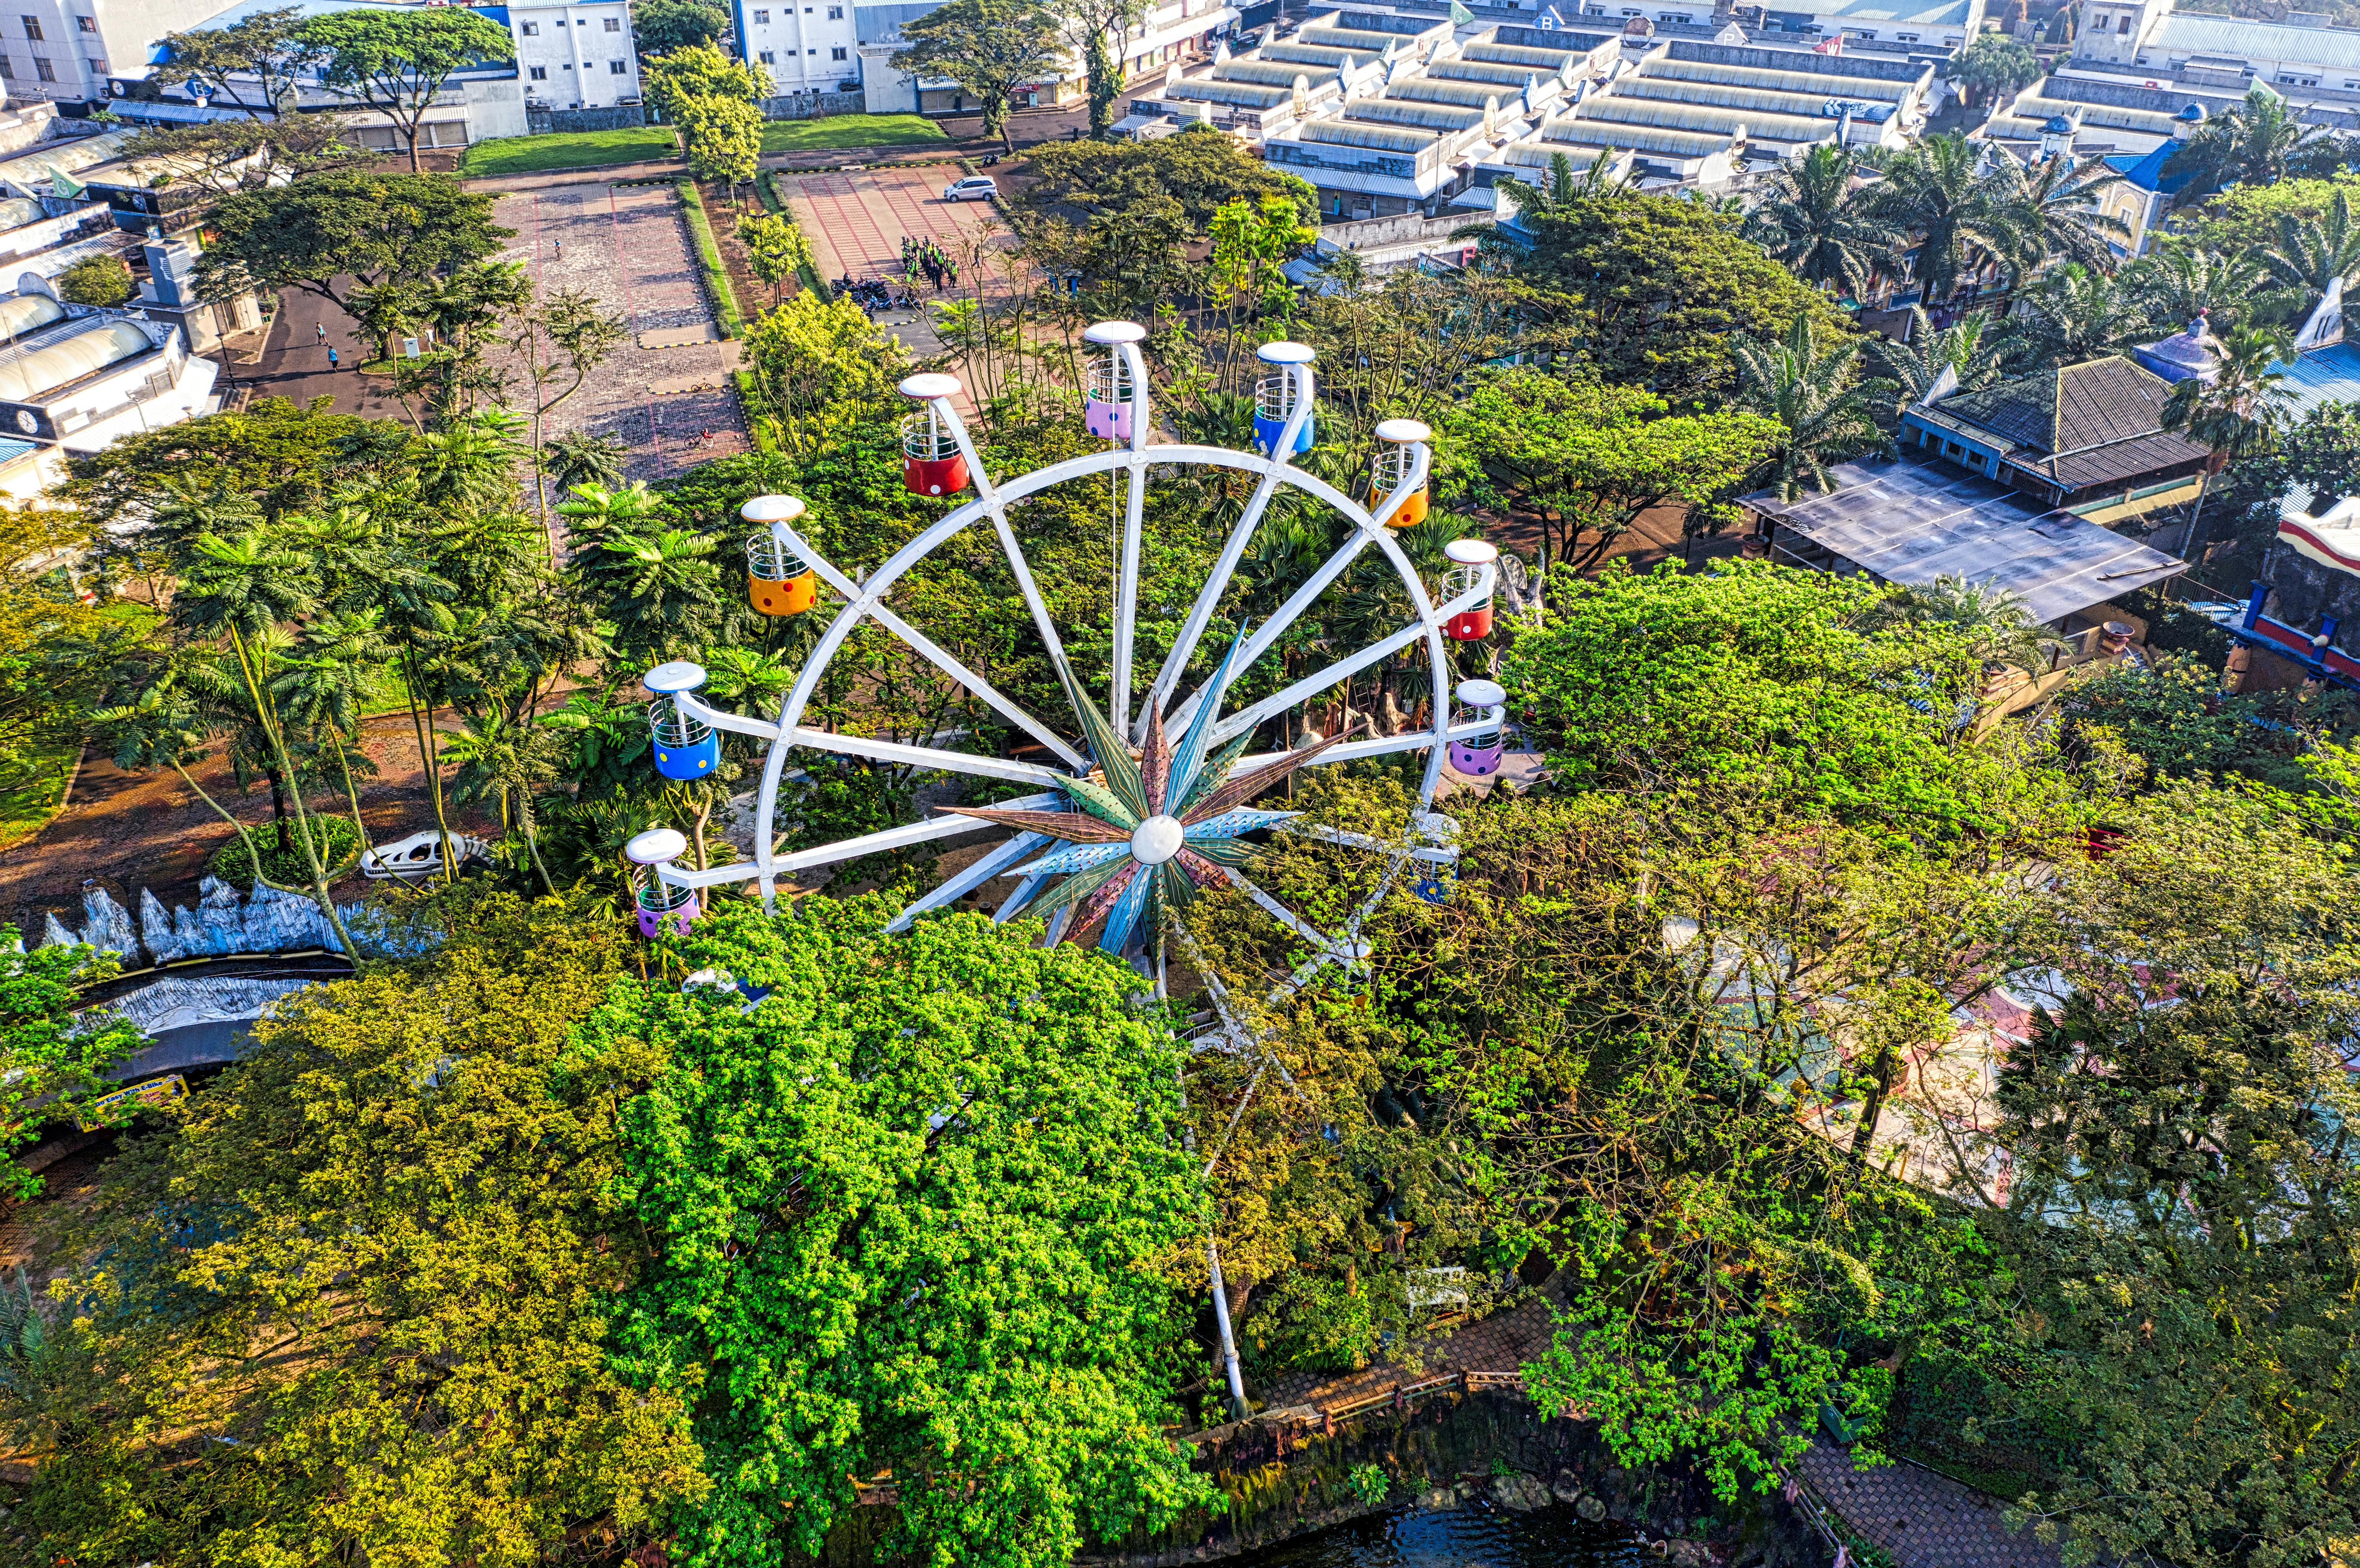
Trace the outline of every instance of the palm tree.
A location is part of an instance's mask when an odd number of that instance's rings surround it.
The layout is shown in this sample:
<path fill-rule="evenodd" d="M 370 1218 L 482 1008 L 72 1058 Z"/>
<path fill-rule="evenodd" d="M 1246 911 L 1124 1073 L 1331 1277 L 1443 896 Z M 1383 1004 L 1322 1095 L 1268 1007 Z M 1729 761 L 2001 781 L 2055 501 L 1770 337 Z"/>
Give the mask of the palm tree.
<path fill-rule="evenodd" d="M 1958 390 L 1975 390 L 1993 385 L 2000 376 L 2000 354 L 1991 340 L 1995 338 L 1987 311 L 1972 310 L 1947 329 L 1935 330 L 1922 306 L 1913 307 L 1907 340 L 1896 343 L 1880 336 L 1871 341 L 1870 350 L 1897 386 L 1896 397 L 1908 404 L 1923 399 L 1947 368 L 1954 372 Z"/>
<path fill-rule="evenodd" d="M 2288 287 L 2298 319 L 2311 311 L 2339 279 L 2348 288 L 2360 281 L 2360 225 L 2355 225 L 2348 191 L 2338 189 L 2326 212 L 2318 218 L 2281 212 L 2276 222 L 2276 239 L 2263 250 L 2262 259 L 2271 274 Z"/>
<path fill-rule="evenodd" d="M 329 893 L 320 854 L 327 840 L 313 834 L 300 778 L 271 695 L 273 653 L 286 645 L 281 625 L 312 609 L 317 584 L 307 559 L 257 531 L 226 540 L 207 533 L 195 540 L 189 566 L 182 572 L 170 612 L 175 626 L 189 637 L 224 637 L 234 658 L 228 669 L 249 703 L 264 747 L 284 779 L 314 898 L 349 957 L 358 963 L 359 955 Z"/>
<path fill-rule="evenodd" d="M 1956 132 L 1928 137 L 1891 161 L 1883 182 L 1872 191 L 1866 208 L 1874 217 L 1903 234 L 1921 236 L 1914 267 L 1927 304 L 1939 305 L 1954 292 L 1961 278 L 1984 262 L 2004 264 L 2016 249 L 2016 233 L 1996 187 L 1980 174 L 1982 149 Z"/>
<path fill-rule="evenodd" d="M 1832 489 L 1826 465 L 1866 451 L 1892 452 L 1894 442 L 1877 425 L 1871 412 L 1871 397 L 1894 390 L 1892 382 L 1858 379 L 1858 362 L 1863 352 L 1863 341 L 1854 337 L 1822 351 L 1811 318 L 1797 314 L 1783 344 L 1733 337 L 1730 346 L 1740 373 L 1739 406 L 1775 419 L 1786 435 L 1763 470 L 1763 479 L 1785 499 L 1792 499 L 1807 476 L 1823 492 Z"/>
<path fill-rule="evenodd" d="M 353 782 L 353 761 L 344 746 L 345 736 L 351 735 L 365 777 L 376 771 L 360 746 L 363 694 L 369 675 L 391 664 L 395 649 L 381 629 L 382 609 L 373 607 L 364 610 L 331 611 L 310 619 L 298 633 L 293 650 L 270 691 L 283 716 L 333 747 L 357 839 L 365 852 L 369 838 Z"/>
<path fill-rule="evenodd" d="M 2178 199 L 2183 203 L 2231 184 L 2272 184 L 2288 177 L 2292 164 L 2307 165 L 2322 148 L 2330 157 L 2341 151 L 2341 139 L 2333 132 L 2301 124 L 2282 94 L 2257 81 L 2249 87 L 2244 103 L 2210 120 L 2166 163 L 2165 175 L 2191 174 Z"/>
<path fill-rule="evenodd" d="M 519 832 L 546 892 L 557 892 L 539 850 L 533 801 L 536 791 L 551 781 L 569 747 L 561 734 L 512 717 L 497 708 L 464 718 L 464 733 L 444 745 L 438 760 L 460 767 L 453 786 L 453 797 L 463 803 L 489 799 L 497 803 L 504 832 Z"/>
<path fill-rule="evenodd" d="M 629 449 L 617 439 L 574 430 L 552 439 L 547 447 L 547 468 L 561 495 L 572 493 L 576 486 L 590 484 L 612 489 L 622 485 L 624 479 L 622 463 Z"/>
<path fill-rule="evenodd" d="M 1862 297 L 1879 261 L 1894 249 L 1894 231 L 1870 215 L 1865 200 L 1852 189 L 1853 171 L 1850 158 L 1842 148 L 1830 145 L 1816 147 L 1798 163 L 1782 165 L 1771 177 L 1764 198 L 1747 218 L 1744 234 L 1807 282 Z"/>
<path fill-rule="evenodd" d="M 2184 324 L 2208 312 L 2215 332 L 2234 329 L 2266 287 L 2269 277 L 2261 255 L 2244 251 L 2232 255 L 2186 245 L 2168 245 L 2122 269 L 2123 279 L 2145 299 L 2150 318 L 2160 323 Z"/>
<path fill-rule="evenodd" d="M 2099 211 L 2100 197 L 2109 189 L 2125 183 L 2125 177 L 2095 156 L 2080 159 L 2056 156 L 2028 169 L 2010 158 L 2000 158 L 1991 178 L 1996 189 L 1993 198 L 2015 236 L 2011 267 L 2018 280 L 2057 257 L 2093 269 L 2111 268 L 2115 253 L 2109 242 L 2128 239 L 2130 231 L 2121 221 Z"/>
<path fill-rule="evenodd" d="M 1997 344 L 2012 370 L 2026 372 L 2046 370 L 2123 353 L 2160 334 L 2147 296 L 2137 288 L 2108 275 L 2070 264 L 2054 270 L 2017 298 L 2016 310 L 2002 325 Z"/>
<path fill-rule="evenodd" d="M 1903 588 L 1881 606 L 1885 618 L 1906 623 L 1940 625 L 1962 634 L 1978 659 L 2008 663 L 2029 672 L 2038 672 L 2060 640 L 2042 632 L 2019 595 L 1992 584 L 1971 583 L 1956 574 L 1943 574 L 1928 583 Z"/>
<path fill-rule="evenodd" d="M 2216 376 L 2209 382 L 2193 378 L 2176 384 L 2164 413 L 2165 428 L 2182 431 L 2212 452 L 2180 553 L 2186 560 L 2198 543 L 2210 478 L 2230 463 L 2269 448 L 2293 407 L 2293 394 L 2279 365 L 2294 357 L 2291 336 L 2281 329 L 2246 327 L 2224 341 Z"/>

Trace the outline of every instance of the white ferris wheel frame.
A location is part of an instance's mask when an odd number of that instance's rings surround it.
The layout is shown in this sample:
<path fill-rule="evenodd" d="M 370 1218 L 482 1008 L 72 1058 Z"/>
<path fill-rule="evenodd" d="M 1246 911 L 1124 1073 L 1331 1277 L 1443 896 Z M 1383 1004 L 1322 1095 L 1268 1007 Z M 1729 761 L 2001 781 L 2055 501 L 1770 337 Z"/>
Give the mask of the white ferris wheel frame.
<path fill-rule="evenodd" d="M 696 889 L 754 879 L 769 912 L 781 875 L 985 829 L 977 819 L 951 813 L 781 856 L 776 853 L 775 809 L 789 752 L 798 747 L 1041 787 L 1039 793 L 993 803 L 1001 809 L 1057 809 L 1059 781 L 1091 771 L 1090 757 L 885 607 L 885 595 L 918 561 L 978 521 L 989 519 L 1043 643 L 1069 691 L 1081 691 L 1008 515 L 1012 504 L 1069 480 L 1123 474 L 1130 481 L 1116 594 L 1107 714 L 1116 733 L 1142 743 L 1153 711 L 1172 702 L 1185 670 L 1273 495 L 1289 484 L 1350 519 L 1353 533 L 1239 648 L 1234 668 L 1242 674 L 1371 543 L 1381 550 L 1405 586 L 1416 617 L 1399 630 L 1215 723 L 1207 740 L 1208 750 L 1423 640 L 1432 674 L 1431 724 L 1416 730 L 1331 746 L 1311 767 L 1407 751 L 1428 751 L 1411 832 L 1400 844 L 1312 825 L 1294 832 L 1384 855 L 1390 863 L 1378 887 L 1335 939 L 1295 916 L 1235 868 L 1222 867 L 1229 879 L 1316 952 L 1282 991 L 1298 986 L 1328 961 L 1349 966 L 1366 955 L 1357 930 L 1410 860 L 1449 866 L 1459 858 L 1449 822 L 1430 813 L 1448 743 L 1498 731 L 1506 720 L 1503 702 L 1470 724 L 1451 724 L 1452 668 L 1443 629 L 1454 615 L 1491 599 L 1498 567 L 1481 562 L 1473 587 L 1437 604 L 1382 518 L 1427 483 L 1431 457 L 1426 441 L 1407 441 L 1399 480 L 1375 512 L 1288 461 L 1316 401 L 1312 351 L 1295 344 L 1266 344 L 1261 356 L 1285 378 L 1291 402 L 1284 429 L 1266 454 L 1197 444 L 1149 445 L 1152 407 L 1137 325 L 1105 321 L 1084 336 L 1119 357 L 1128 375 L 1129 442 L 995 484 L 955 405 L 958 378 L 940 373 L 911 376 L 899 389 L 952 435 L 976 492 L 860 581 L 845 574 L 783 519 L 767 525 L 776 545 L 805 562 L 844 601 L 770 722 L 710 707 L 691 690 L 665 688 L 686 716 L 768 743 L 757 806 L 753 858 L 695 871 L 663 859 L 650 867 L 661 885 Z M 834 655 L 863 620 L 872 620 L 998 714 L 1043 746 L 1070 769 L 815 729 L 800 722 Z M 1149 468 L 1167 464 L 1225 468 L 1254 474 L 1261 481 L 1225 541 L 1162 667 L 1132 711 L 1132 670 L 1143 508 Z M 888 930 L 903 931 L 920 915 L 952 903 L 1053 842 L 1042 833 L 1019 833 L 901 910 Z M 1026 877 L 993 916 L 1006 921 L 1030 899 L 1043 877 Z M 1202 687 L 1165 713 L 1167 729 L 1185 729 L 1204 692 Z M 1283 753 L 1242 757 L 1239 768 L 1272 761 Z"/>

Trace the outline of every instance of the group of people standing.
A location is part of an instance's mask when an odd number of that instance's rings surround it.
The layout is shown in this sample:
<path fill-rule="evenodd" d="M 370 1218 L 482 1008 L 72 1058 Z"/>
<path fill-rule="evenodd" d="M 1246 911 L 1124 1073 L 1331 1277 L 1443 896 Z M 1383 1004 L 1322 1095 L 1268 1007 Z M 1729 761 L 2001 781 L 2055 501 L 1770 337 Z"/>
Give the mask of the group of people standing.
<path fill-rule="evenodd" d="M 930 238 L 918 240 L 905 236 L 901 243 L 901 257 L 906 278 L 914 287 L 922 274 L 938 293 L 946 287 L 955 288 L 958 285 L 958 265 Z"/>

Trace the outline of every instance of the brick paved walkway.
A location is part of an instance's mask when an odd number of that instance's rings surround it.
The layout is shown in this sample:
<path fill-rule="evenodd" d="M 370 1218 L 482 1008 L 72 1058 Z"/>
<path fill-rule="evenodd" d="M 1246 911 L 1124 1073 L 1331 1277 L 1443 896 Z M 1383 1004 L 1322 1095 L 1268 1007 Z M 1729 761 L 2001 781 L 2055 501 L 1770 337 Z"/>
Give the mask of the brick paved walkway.
<path fill-rule="evenodd" d="M 1847 1451 L 1820 1443 L 1806 1453 L 1799 1468 L 1819 1496 L 1861 1538 L 1892 1553 L 1903 1568 L 2062 1568 L 2060 1550 L 2037 1541 L 2028 1530 L 2012 1535 L 2003 1521 L 1999 1501 L 1923 1467 L 1905 1463 L 1872 1469 L 1855 1469 Z"/>
<path fill-rule="evenodd" d="M 499 223 L 517 231 L 504 255 L 522 262 L 541 289 L 583 289 L 624 318 L 632 334 L 550 419 L 549 435 L 579 430 L 614 436 L 632 449 L 624 465 L 628 478 L 653 480 L 749 447 L 727 379 L 740 360 L 738 343 L 717 342 L 660 350 L 642 347 L 639 334 L 713 323 L 677 194 L 669 185 L 626 186 L 603 183 L 562 183 L 504 193 L 494 207 Z M 715 221 L 733 221 L 725 209 Z"/>

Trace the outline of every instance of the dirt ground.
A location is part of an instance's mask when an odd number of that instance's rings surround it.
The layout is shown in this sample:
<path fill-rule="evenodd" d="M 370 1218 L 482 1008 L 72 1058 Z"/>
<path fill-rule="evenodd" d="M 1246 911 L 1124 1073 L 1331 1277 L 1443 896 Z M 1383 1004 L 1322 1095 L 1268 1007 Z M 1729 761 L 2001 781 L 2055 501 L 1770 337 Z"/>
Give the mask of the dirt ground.
<path fill-rule="evenodd" d="M 44 912 L 54 911 L 71 929 L 82 924 L 82 890 L 93 882 L 103 885 L 137 917 L 138 889 L 148 887 L 166 906 L 193 905 L 208 857 L 231 836 L 231 829 L 171 771 L 127 774 L 94 754 L 85 757 L 67 809 L 37 834 L 0 854 L 0 920 L 14 921 L 29 940 L 38 940 Z M 409 716 L 399 713 L 369 719 L 364 726 L 363 750 L 378 770 L 375 779 L 355 779 L 365 823 L 374 842 L 385 843 L 435 825 L 433 811 Z M 263 782 L 241 797 L 224 759 L 217 757 L 193 771 L 200 785 L 242 822 L 263 823 L 271 819 L 270 795 Z M 447 804 L 452 829 L 480 832 L 495 824 L 483 813 Z M 339 898 L 358 898 L 366 884 L 356 870 L 333 887 Z M 342 815 L 349 811 L 339 791 L 310 801 Z"/>

